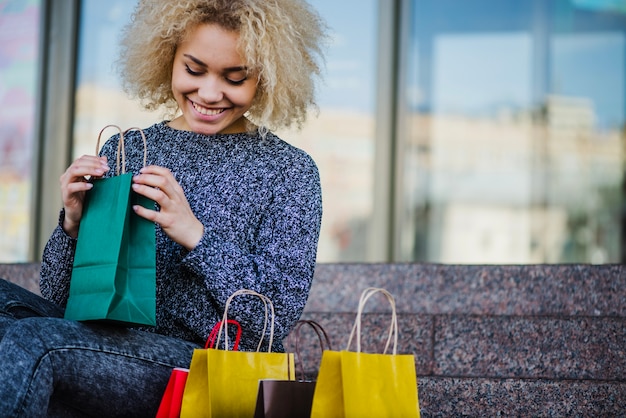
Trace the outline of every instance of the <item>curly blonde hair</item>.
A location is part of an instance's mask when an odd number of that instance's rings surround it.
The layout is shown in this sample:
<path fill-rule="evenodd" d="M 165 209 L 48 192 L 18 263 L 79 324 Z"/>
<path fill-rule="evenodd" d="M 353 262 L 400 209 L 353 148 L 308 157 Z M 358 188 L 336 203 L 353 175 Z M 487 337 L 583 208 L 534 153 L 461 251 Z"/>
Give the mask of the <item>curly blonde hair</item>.
<path fill-rule="evenodd" d="M 164 105 L 175 112 L 177 107 L 171 88 L 172 65 L 177 46 L 183 41 L 191 29 L 200 24 L 213 23 L 239 34 L 239 51 L 251 73 L 258 74 L 259 81 L 255 98 L 247 115 L 254 124 L 266 129 L 276 129 L 302 126 L 310 107 L 317 108 L 315 100 L 316 88 L 315 79 L 320 77 L 324 45 L 327 38 L 326 25 L 316 11 L 303 0 L 140 0 L 131 18 L 123 33 L 118 63 L 124 89 L 132 96 L 140 99 L 145 109 L 154 110 Z"/>

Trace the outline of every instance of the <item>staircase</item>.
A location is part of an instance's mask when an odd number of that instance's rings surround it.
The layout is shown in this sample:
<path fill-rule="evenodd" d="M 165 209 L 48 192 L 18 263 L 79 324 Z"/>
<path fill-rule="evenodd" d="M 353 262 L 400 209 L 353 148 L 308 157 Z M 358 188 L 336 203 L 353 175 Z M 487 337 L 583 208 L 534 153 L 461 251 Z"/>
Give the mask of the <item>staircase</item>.
<path fill-rule="evenodd" d="M 386 288 L 396 299 L 399 325 L 399 353 L 414 353 L 422 417 L 498 416 L 549 417 L 626 417 L 626 267 L 619 265 L 483 265 L 393 264 L 319 264 L 303 318 L 315 320 L 326 329 L 334 350 L 345 350 L 354 319 L 361 290 L 371 286 Z M 382 352 L 390 319 L 388 303 L 376 294 L 368 302 L 363 320 L 362 351 Z M 38 292 L 39 263 L 0 264 L 0 276 Z M 320 354 L 314 332 L 302 330 L 301 337 L 301 353 L 306 375 L 312 378 L 316 375 Z M 291 338 L 286 343 L 287 349 L 293 349 Z"/>
<path fill-rule="evenodd" d="M 394 295 L 397 306 L 400 338 L 398 352 L 415 354 L 421 412 L 423 417 L 481 416 L 626 417 L 626 267 L 619 265 L 530 265 L 526 266 L 502 265 L 374 264 L 320 264 L 316 270 L 315 279 L 303 318 L 316 320 L 326 329 L 334 350 L 345 349 L 354 319 L 360 292 L 370 286 L 385 288 Z M 363 327 L 362 351 L 382 352 L 390 317 L 386 299 L 373 297 L 368 302 Z M 314 374 L 319 353 L 316 346 L 302 342 L 307 349 L 302 355 L 309 374 Z"/>

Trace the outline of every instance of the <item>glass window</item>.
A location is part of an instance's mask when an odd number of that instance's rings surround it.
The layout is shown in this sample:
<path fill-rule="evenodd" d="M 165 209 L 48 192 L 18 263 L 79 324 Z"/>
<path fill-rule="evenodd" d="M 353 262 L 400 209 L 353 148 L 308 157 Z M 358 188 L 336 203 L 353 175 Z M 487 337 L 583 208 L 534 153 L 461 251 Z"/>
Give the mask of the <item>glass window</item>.
<path fill-rule="evenodd" d="M 75 96 L 74 133 L 73 152 L 74 158 L 86 154 L 95 154 L 98 132 L 106 125 L 115 124 L 123 128 L 134 126 L 143 127 L 151 125 L 158 120 L 159 113 L 144 111 L 137 101 L 130 100 L 122 90 L 115 64 L 122 29 L 130 19 L 136 1 L 122 0 L 112 0 L 104 2 L 99 0 L 83 0 L 81 4 L 77 65 L 77 82 Z"/>
<path fill-rule="evenodd" d="M 280 136 L 287 141 L 307 151 L 314 159 L 319 167 L 323 194 L 323 216 L 318 255 L 318 262 L 362 261 L 366 259 L 368 230 L 373 220 L 375 136 L 377 18 L 376 14 L 378 5 L 377 0 L 346 0 L 339 2 L 331 0 L 312 0 L 311 4 L 319 11 L 329 25 L 332 39 L 327 55 L 324 79 L 319 91 L 319 114 L 310 116 L 301 132 L 279 132 Z"/>
<path fill-rule="evenodd" d="M 30 242 L 30 220 L 33 179 L 34 132 L 37 96 L 36 95 L 39 44 L 39 24 L 41 0 L 1 0 L 0 5 L 0 110 L 0 188 L 0 262 L 16 262 L 27 261 Z"/>
<path fill-rule="evenodd" d="M 402 260 L 453 263 L 550 263 L 573 262 L 609 263 L 622 261 L 621 243 L 626 85 L 626 13 L 620 2 L 483 0 L 468 2 L 449 0 L 412 0 L 410 36 L 405 54 L 406 84 L 402 90 L 399 122 L 400 190 L 397 215 L 400 219 L 398 258 Z"/>
<path fill-rule="evenodd" d="M 320 166 L 324 201 L 324 212 L 318 257 L 319 262 L 366 261 L 414 261 L 456 263 L 552 263 L 573 262 L 612 263 L 626 260 L 623 214 L 623 178 L 626 107 L 626 12 L 620 2 L 584 0 L 474 0 L 468 3 L 451 0 L 413 0 L 402 2 L 310 0 L 328 21 L 333 37 L 319 94 L 320 115 L 311 117 L 302 131 L 277 132 L 287 141 L 308 151 Z M 38 15 L 41 1 L 0 0 L 0 98 L 4 104 L 0 156 L 0 257 L 15 260 L 27 258 L 31 180 Z M 161 112 L 146 112 L 122 93 L 114 68 L 120 30 L 128 20 L 136 0 L 82 0 L 81 7 L 73 149 L 74 156 L 95 152 L 96 133 L 105 125 L 147 126 L 162 118 Z M 395 6 L 406 6 L 391 24 Z M 398 96 L 397 109 L 391 97 Z"/>

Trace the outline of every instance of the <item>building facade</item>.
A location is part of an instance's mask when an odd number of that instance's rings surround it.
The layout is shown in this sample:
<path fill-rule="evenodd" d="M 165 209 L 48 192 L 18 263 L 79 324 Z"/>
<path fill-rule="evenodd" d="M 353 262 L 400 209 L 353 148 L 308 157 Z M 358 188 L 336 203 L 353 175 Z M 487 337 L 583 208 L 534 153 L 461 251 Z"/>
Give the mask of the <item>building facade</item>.
<path fill-rule="evenodd" d="M 624 145 L 626 138 L 626 2 L 620 0 L 451 0 L 309 0 L 327 20 L 332 37 L 319 94 L 319 112 L 313 112 L 301 131 L 277 132 L 283 139 L 309 152 L 318 164 L 322 180 L 324 212 L 318 262 L 371 262 L 394 261 L 474 264 L 595 263 L 621 263 L 626 257 L 624 237 Z M 57 220 L 60 205 L 59 176 L 76 156 L 95 152 L 96 135 L 104 125 L 146 126 L 164 118 L 162 112 L 146 112 L 122 93 L 115 70 L 117 36 L 128 19 L 136 0 L 0 0 L 0 261 L 35 261 Z"/>

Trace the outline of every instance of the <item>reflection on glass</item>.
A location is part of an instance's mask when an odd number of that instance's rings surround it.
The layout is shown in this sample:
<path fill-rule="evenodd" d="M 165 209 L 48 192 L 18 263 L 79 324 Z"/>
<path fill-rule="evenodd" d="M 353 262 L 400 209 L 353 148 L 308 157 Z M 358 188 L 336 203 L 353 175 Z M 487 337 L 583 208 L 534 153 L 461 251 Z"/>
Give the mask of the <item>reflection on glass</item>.
<path fill-rule="evenodd" d="M 0 188 L 0 262 L 11 262 L 26 261 L 28 257 L 30 201 L 32 182 L 31 178 L 36 100 L 38 42 L 39 32 L 39 18 L 41 5 L 39 0 L 0 0 L 0 110 Z"/>
<path fill-rule="evenodd" d="M 115 64 L 122 28 L 129 20 L 137 0 L 82 0 L 79 33 L 79 45 L 77 61 L 77 83 L 75 95 L 74 136 L 73 154 L 75 158 L 81 155 L 95 153 L 98 132 L 106 125 L 114 124 L 125 128 L 150 126 L 162 116 L 156 112 L 145 112 L 140 104 L 126 96 L 121 88 Z"/>
<path fill-rule="evenodd" d="M 323 188 L 324 211 L 318 256 L 320 262 L 363 260 L 365 256 L 365 233 L 372 214 L 374 150 L 374 114 L 376 26 L 377 1 L 373 0 L 312 0 L 311 4 L 320 11 L 329 24 L 332 35 L 323 83 L 319 90 L 319 115 L 312 114 L 302 131 L 277 132 L 284 140 L 307 151 L 318 164 Z M 128 0 L 82 0 L 78 64 L 78 77 L 74 131 L 74 155 L 94 154 L 97 134 L 103 126 L 113 123 L 123 127 L 150 125 L 164 116 L 160 113 L 142 111 L 139 104 L 128 99 L 121 90 L 114 66 L 119 31 L 128 20 L 136 2 Z"/>
<path fill-rule="evenodd" d="M 324 210 L 318 255 L 318 262 L 364 261 L 367 253 L 367 235 L 372 219 L 374 192 L 373 184 L 374 168 L 375 103 L 376 79 L 375 68 L 377 32 L 377 0 L 345 0 L 340 2 L 329 0 L 311 0 L 313 4 L 326 20 L 330 28 L 332 42 L 328 50 L 324 80 L 319 89 L 319 115 L 312 114 L 301 132 L 278 133 L 282 138 L 310 153 L 319 167 L 322 185 Z"/>
<path fill-rule="evenodd" d="M 402 194 L 399 198 L 401 223 L 400 255 L 403 260 L 455 263 L 548 263 L 571 262 L 609 263 L 621 261 L 622 190 L 624 161 L 626 16 L 623 10 L 595 10 L 577 3 L 593 2 L 489 0 L 469 3 L 446 0 L 413 0 L 411 36 L 406 69 L 407 79 L 400 122 L 402 157 Z"/>

